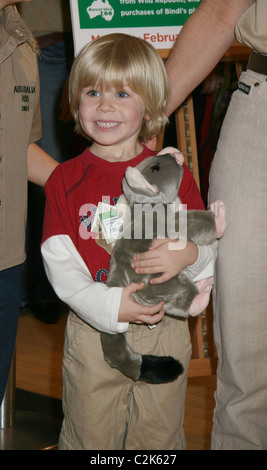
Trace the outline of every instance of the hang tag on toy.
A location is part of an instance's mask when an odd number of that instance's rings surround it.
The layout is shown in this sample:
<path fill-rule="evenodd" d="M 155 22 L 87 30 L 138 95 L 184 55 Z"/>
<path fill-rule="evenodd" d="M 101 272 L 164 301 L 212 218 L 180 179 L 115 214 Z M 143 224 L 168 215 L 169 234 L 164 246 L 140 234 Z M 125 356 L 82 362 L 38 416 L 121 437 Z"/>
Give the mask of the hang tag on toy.
<path fill-rule="evenodd" d="M 123 219 L 118 215 L 118 212 L 115 206 L 110 205 L 106 203 L 99 202 L 92 226 L 91 232 L 99 234 L 100 232 L 105 241 L 109 244 L 115 241 L 118 237 L 121 227 L 123 223 Z"/>

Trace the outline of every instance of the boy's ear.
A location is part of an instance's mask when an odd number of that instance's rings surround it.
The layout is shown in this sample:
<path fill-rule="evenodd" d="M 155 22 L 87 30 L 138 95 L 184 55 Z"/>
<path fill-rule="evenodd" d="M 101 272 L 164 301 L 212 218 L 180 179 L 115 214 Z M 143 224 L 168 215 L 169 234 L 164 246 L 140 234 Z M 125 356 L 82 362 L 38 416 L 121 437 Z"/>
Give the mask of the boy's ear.
<path fill-rule="evenodd" d="M 145 112 L 144 115 L 144 120 L 146 121 L 150 121 L 151 119 L 151 117 L 149 113 L 147 112 Z"/>

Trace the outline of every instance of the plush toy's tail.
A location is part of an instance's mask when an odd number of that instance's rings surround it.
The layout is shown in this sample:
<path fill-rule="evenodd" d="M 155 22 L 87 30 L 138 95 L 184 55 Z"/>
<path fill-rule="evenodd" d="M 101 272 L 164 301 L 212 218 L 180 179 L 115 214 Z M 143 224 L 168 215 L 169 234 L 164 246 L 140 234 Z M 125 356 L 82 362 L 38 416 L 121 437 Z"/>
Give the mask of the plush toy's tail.
<path fill-rule="evenodd" d="M 178 376 L 182 374 L 184 369 L 180 362 L 172 357 L 146 355 L 142 355 L 133 351 L 127 342 L 124 334 L 118 334 L 112 335 L 101 332 L 101 339 L 104 356 L 107 363 L 112 367 L 116 368 L 126 375 L 134 380 L 141 380 L 146 382 L 155 384 L 166 383 L 176 380 Z"/>
<path fill-rule="evenodd" d="M 184 370 L 182 364 L 171 356 L 165 357 L 161 356 L 143 355 L 142 358 L 141 371 L 139 379 L 153 384 L 166 383 L 171 382 L 178 378 L 178 376 L 182 374 Z"/>

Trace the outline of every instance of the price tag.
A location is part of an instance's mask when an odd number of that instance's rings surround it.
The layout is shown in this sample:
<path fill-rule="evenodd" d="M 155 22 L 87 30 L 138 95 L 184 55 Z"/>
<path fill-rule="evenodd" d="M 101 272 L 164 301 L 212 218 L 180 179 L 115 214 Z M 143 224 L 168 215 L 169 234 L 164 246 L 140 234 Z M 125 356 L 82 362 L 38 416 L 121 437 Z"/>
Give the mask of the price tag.
<path fill-rule="evenodd" d="M 102 234 L 102 238 L 104 238 L 108 244 L 114 242 L 117 238 L 120 230 L 123 223 L 123 219 L 118 215 L 116 207 L 105 203 L 99 202 L 92 226 L 92 233 Z"/>

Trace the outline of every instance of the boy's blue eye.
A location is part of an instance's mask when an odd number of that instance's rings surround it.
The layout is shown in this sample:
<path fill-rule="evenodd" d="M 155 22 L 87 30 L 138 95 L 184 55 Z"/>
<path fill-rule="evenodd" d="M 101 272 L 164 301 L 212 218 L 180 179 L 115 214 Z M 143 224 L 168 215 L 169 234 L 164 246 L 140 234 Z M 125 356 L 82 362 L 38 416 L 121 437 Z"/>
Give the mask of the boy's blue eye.
<path fill-rule="evenodd" d="M 96 90 L 91 90 L 86 93 L 90 96 L 95 97 L 95 96 L 99 96 L 99 92 Z"/>
<path fill-rule="evenodd" d="M 129 96 L 126 92 L 120 91 L 122 92 L 118 92 L 117 95 L 117 96 L 121 98 L 128 97 Z"/>

